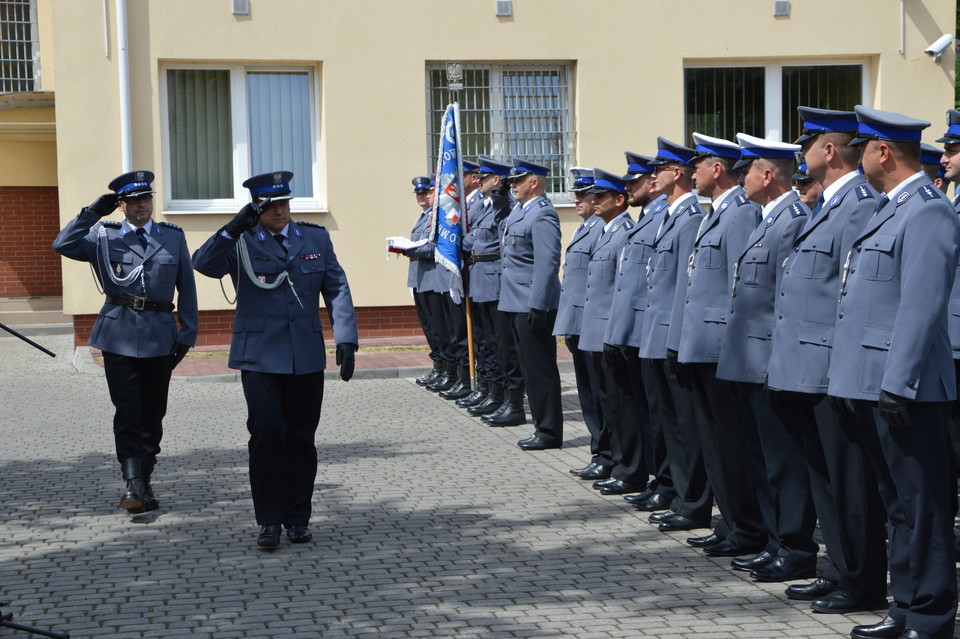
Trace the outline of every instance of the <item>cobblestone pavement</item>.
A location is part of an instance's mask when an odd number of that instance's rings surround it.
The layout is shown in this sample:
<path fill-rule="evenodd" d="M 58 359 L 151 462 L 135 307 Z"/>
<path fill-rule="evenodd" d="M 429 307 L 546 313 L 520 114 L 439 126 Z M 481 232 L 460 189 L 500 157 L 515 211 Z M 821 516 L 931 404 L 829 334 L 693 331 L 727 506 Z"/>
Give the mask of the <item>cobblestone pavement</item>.
<path fill-rule="evenodd" d="M 572 373 L 563 373 L 568 438 L 562 450 L 526 454 L 514 445 L 531 427 L 492 429 L 404 378 L 328 382 L 318 443 L 320 466 L 314 503 L 313 543 L 293 546 L 285 539 L 277 551 L 259 551 L 246 476 L 244 406 L 240 384 L 172 382 L 163 453 L 153 480 L 163 507 L 156 513 L 131 516 L 116 510 L 121 484 L 110 427 L 112 413 L 103 376 L 75 370 L 70 336 L 37 338 L 60 355 L 52 360 L 14 338 L 0 338 L 0 505 L 0 599 L 16 622 L 70 633 L 72 637 L 325 637 L 390 638 L 437 637 L 706 638 L 841 637 L 856 623 L 874 623 L 879 615 L 819 615 L 783 597 L 783 584 L 759 584 L 685 545 L 686 533 L 661 534 L 619 497 L 603 497 L 565 471 L 589 459 L 586 431 L 577 412 Z M 26 636 L 0 627 L 0 637 Z"/>

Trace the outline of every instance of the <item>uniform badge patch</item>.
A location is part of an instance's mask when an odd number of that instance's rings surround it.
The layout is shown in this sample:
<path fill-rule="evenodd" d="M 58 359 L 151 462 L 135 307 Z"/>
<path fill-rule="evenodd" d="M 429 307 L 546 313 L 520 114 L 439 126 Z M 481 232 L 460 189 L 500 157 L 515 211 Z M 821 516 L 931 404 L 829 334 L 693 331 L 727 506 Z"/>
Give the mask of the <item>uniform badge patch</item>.
<path fill-rule="evenodd" d="M 723 211 L 729 206 L 730 202 L 729 199 L 728 201 L 724 201 L 722 205 L 720 207 L 719 211 Z"/>
<path fill-rule="evenodd" d="M 262 231 L 260 232 L 259 232 L 257 236 L 258 240 L 262 242 L 265 241 L 266 236 L 264 232 Z"/>
<path fill-rule="evenodd" d="M 775 218 L 773 215 L 769 215 L 764 221 L 765 226 L 769 226 L 774 222 Z"/>
<path fill-rule="evenodd" d="M 297 237 L 301 237 L 302 235 L 301 231 L 297 228 L 294 228 L 294 233 Z"/>
<path fill-rule="evenodd" d="M 898 197 L 896 201 L 898 205 L 903 203 L 904 202 L 910 197 L 910 193 L 908 192 L 902 192 Z"/>

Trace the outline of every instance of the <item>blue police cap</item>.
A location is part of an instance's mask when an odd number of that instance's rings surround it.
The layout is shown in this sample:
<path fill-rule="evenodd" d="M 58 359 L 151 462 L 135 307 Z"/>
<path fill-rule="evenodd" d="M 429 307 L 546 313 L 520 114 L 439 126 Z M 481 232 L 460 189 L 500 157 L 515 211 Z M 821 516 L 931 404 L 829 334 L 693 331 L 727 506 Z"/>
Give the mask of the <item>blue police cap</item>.
<path fill-rule="evenodd" d="M 759 158 L 774 159 L 794 159 L 797 152 L 802 151 L 799 145 L 769 140 L 742 133 L 738 133 L 736 137 L 741 149 L 741 156 L 739 161 L 733 167 L 740 168 Z"/>
<path fill-rule="evenodd" d="M 249 189 L 252 197 L 256 199 L 268 199 L 273 201 L 280 200 L 288 200 L 293 198 L 289 183 L 295 175 L 290 171 L 275 171 L 254 176 L 245 180 L 242 184 L 243 187 Z"/>
<path fill-rule="evenodd" d="M 463 173 L 475 172 L 473 173 L 478 172 L 479 168 L 480 168 L 479 164 L 472 162 L 464 160 L 462 163 Z"/>
<path fill-rule="evenodd" d="M 597 168 L 593 169 L 594 183 L 593 187 L 589 189 L 589 193 L 595 193 L 614 192 L 627 195 L 626 182 L 621 176 Z"/>
<path fill-rule="evenodd" d="M 926 143 L 921 143 L 921 149 L 920 160 L 921 164 L 936 165 L 940 166 L 943 153 L 943 150 Z"/>
<path fill-rule="evenodd" d="M 531 162 L 518 158 L 513 158 L 513 167 L 509 176 L 511 180 L 526 176 L 532 174 L 540 176 L 546 176 L 549 172 L 548 168 L 542 165 Z"/>
<path fill-rule="evenodd" d="M 627 163 L 627 175 L 623 177 L 628 180 L 636 179 L 645 174 L 651 174 L 655 172 L 655 167 L 652 163 L 654 158 L 627 151 L 626 150 L 625 155 Z"/>
<path fill-rule="evenodd" d="M 691 161 L 695 162 L 706 157 L 720 157 L 735 160 L 739 160 L 741 154 L 739 145 L 735 143 L 726 140 L 705 135 L 694 132 L 693 137 L 695 145 L 695 154 Z"/>
<path fill-rule="evenodd" d="M 814 179 L 809 175 L 807 174 L 808 168 L 804 162 L 800 162 L 798 165 L 797 172 L 792 176 L 792 180 L 797 181 L 808 181 Z"/>
<path fill-rule="evenodd" d="M 692 166 L 692 158 L 696 155 L 696 151 L 670 141 L 662 137 L 658 137 L 658 151 L 655 159 L 650 163 L 656 166 L 672 163 L 676 163 L 689 166 Z"/>
<path fill-rule="evenodd" d="M 869 140 L 887 140 L 897 142 L 920 142 L 923 129 L 929 127 L 931 123 L 898 113 L 878 110 L 860 105 L 856 105 L 855 110 L 858 122 L 857 136 L 848 146 L 855 146 Z"/>
<path fill-rule="evenodd" d="M 494 175 L 505 176 L 509 174 L 512 166 L 508 163 L 498 161 L 491 157 L 482 155 L 477 157 L 479 165 L 478 174 L 482 177 L 488 175 Z"/>
<path fill-rule="evenodd" d="M 412 183 L 413 184 L 415 193 L 425 193 L 431 191 L 434 187 L 434 180 L 424 176 L 420 176 L 413 178 Z"/>
<path fill-rule="evenodd" d="M 852 111 L 840 111 L 800 106 L 796 108 L 803 121 L 802 135 L 794 142 L 800 144 L 822 133 L 838 132 L 849 133 L 856 133 L 858 128 L 856 113 Z"/>
<path fill-rule="evenodd" d="M 144 170 L 135 170 L 121 175 L 115 178 L 109 183 L 108 188 L 121 197 L 137 197 L 142 195 L 154 193 L 151 184 L 154 179 L 154 173 Z"/>
<path fill-rule="evenodd" d="M 580 192 L 589 190 L 594 184 L 594 170 L 581 167 L 571 167 L 570 172 L 574 179 L 573 183 L 570 189 L 571 192 Z"/>
<path fill-rule="evenodd" d="M 943 137 L 936 140 L 939 143 L 951 143 L 955 144 L 960 143 L 960 111 L 953 109 L 946 110 L 947 130 Z"/>

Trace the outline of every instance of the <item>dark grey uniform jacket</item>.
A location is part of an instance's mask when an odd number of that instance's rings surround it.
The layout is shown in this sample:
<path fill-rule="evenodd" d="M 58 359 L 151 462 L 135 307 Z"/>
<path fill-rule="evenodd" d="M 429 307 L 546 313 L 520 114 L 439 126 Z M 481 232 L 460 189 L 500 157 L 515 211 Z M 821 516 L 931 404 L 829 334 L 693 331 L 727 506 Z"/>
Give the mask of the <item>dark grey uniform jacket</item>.
<path fill-rule="evenodd" d="M 569 244 L 566 249 L 563 265 L 563 272 L 556 321 L 554 325 L 554 335 L 580 335 L 582 318 L 586 290 L 587 272 L 594 245 L 601 232 L 604 222 L 599 218 L 594 216 L 584 221 L 577 227 Z"/>
<path fill-rule="evenodd" d="M 949 304 L 949 331 L 953 355 L 953 359 L 960 359 L 960 277 L 956 277 L 954 283 Z M 960 194 L 954 198 L 952 205 L 955 212 L 960 214 Z M 960 263 L 956 274 L 960 275 Z"/>
<path fill-rule="evenodd" d="M 105 302 L 99 313 L 89 339 L 90 345 L 103 351 L 130 357 L 145 358 L 171 355 L 176 343 L 194 346 L 198 331 L 198 311 L 195 281 L 189 253 L 183 232 L 178 226 L 153 221 L 146 249 L 141 246 L 133 227 L 126 222 L 100 221 L 95 214 L 85 208 L 59 234 L 52 245 L 55 251 L 69 258 L 93 263 L 105 293 L 110 296 L 145 297 L 153 301 L 172 302 L 176 288 L 179 331 L 172 312 L 138 310 Z M 122 288 L 111 281 L 103 268 L 109 268 L 119 279 L 125 276 L 143 263 L 144 289 L 139 278 Z M 101 225 L 106 231 L 109 263 L 104 265 L 97 237 Z"/>
<path fill-rule="evenodd" d="M 956 397 L 956 379 L 948 328 L 948 303 L 960 254 L 960 223 L 950 203 L 925 175 L 921 173 L 910 179 L 876 215 L 872 216 L 854 243 L 845 287 L 840 298 L 832 358 L 830 363 L 828 393 L 835 396 L 876 401 L 881 390 L 913 400 L 931 402 L 953 401 Z"/>
<path fill-rule="evenodd" d="M 611 311 L 619 256 L 634 226 L 633 220 L 628 213 L 617 220 L 608 231 L 602 233 L 596 240 L 587 271 L 586 291 L 582 322 L 578 346 L 580 350 L 592 352 L 602 352 L 605 334 Z M 606 225 L 600 220 L 601 229 Z"/>
<path fill-rule="evenodd" d="M 876 209 L 879 199 L 861 174 L 855 173 L 854 177 L 842 186 L 817 214 L 810 217 L 794 244 L 786 264 L 780 290 L 775 303 L 776 319 L 768 368 L 768 384 L 773 389 L 821 394 L 826 393 L 830 358 L 833 344 L 840 284 L 844 262 L 854 241 Z"/>
<path fill-rule="evenodd" d="M 526 313 L 533 309 L 549 311 L 557 308 L 559 299 L 559 280 L 558 275 L 561 247 L 561 234 L 558 214 L 550 200 L 544 194 L 530 200 L 523 205 L 516 205 L 505 221 L 501 246 L 501 292 L 498 309 L 503 312 Z"/>

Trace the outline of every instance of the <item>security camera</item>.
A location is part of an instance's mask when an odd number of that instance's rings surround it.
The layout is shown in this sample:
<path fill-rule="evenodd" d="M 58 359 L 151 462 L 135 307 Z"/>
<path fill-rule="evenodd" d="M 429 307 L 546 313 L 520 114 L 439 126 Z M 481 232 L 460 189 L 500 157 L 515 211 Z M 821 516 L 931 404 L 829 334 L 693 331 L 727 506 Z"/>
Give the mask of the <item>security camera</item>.
<path fill-rule="evenodd" d="M 954 37 L 952 34 L 944 34 L 923 51 L 929 56 L 934 59 L 935 62 L 939 62 L 944 52 L 953 41 Z"/>

